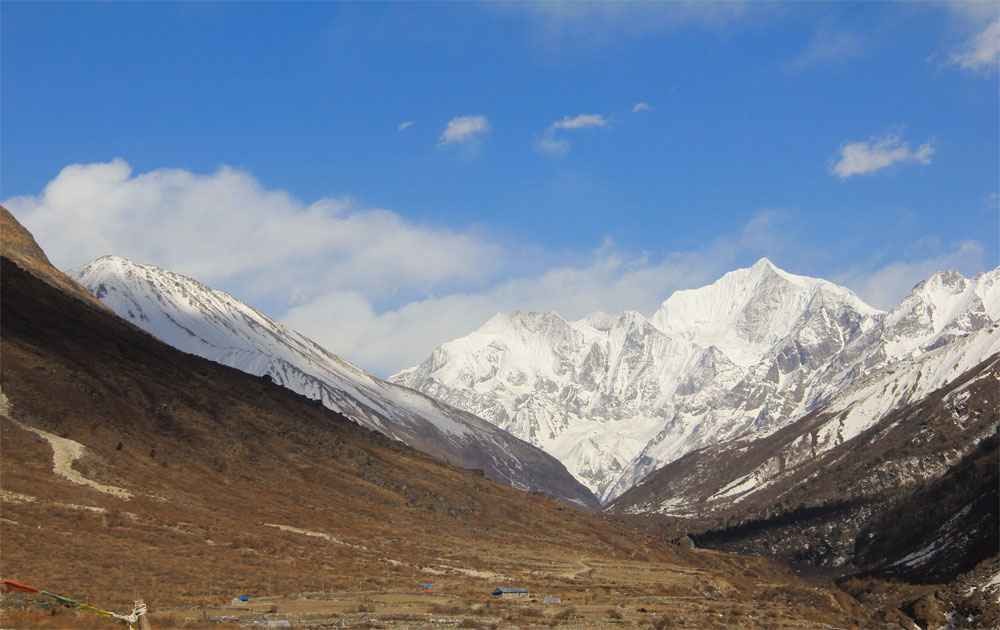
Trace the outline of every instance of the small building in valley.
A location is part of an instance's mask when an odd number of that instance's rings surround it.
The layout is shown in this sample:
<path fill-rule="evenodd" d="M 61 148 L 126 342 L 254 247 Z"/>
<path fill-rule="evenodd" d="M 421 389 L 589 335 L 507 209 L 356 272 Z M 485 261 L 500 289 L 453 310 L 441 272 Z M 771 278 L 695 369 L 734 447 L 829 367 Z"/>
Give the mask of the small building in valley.
<path fill-rule="evenodd" d="M 528 597 L 528 589 L 519 587 L 497 587 L 492 593 L 493 598 L 494 597 L 505 599 L 524 598 Z"/>

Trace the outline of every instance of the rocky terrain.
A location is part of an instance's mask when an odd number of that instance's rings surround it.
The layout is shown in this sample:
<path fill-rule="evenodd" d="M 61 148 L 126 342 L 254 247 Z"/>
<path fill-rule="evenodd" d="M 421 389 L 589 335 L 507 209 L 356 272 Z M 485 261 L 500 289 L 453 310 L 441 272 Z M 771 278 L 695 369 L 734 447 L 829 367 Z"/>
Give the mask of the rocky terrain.
<path fill-rule="evenodd" d="M 5 210 L 0 210 L 3 374 L 0 383 L 0 489 L 2 558 L 5 576 L 121 611 L 138 595 L 149 603 L 154 622 L 185 627 L 227 619 L 249 624 L 282 618 L 331 627 L 603 627 L 622 624 L 690 628 L 759 628 L 872 627 L 873 613 L 829 583 L 807 583 L 771 561 L 675 546 L 612 517 L 577 509 L 539 494 L 520 491 L 434 459 L 275 383 L 170 347 L 110 311 L 49 265 L 33 240 Z M 88 619 L 68 611 L 40 614 L 17 608 L 19 600 L 5 599 L 0 614 L 5 627 L 87 627 Z M 499 584 L 526 585 L 535 596 L 526 602 L 493 602 L 487 594 Z M 234 595 L 249 592 L 266 607 L 228 608 Z M 417 584 L 434 580 L 435 595 L 420 594 Z M 540 594 L 558 595 L 561 602 L 542 605 Z"/>
<path fill-rule="evenodd" d="M 77 275 L 78 281 L 113 312 L 176 348 L 258 376 L 266 375 L 274 382 L 307 397 L 365 426 L 448 462 L 484 472 L 487 477 L 526 490 L 535 490 L 587 507 L 597 506 L 596 499 L 551 456 L 474 415 L 409 389 L 374 377 L 221 290 L 214 290 L 190 278 L 149 265 L 138 264 L 120 257 L 104 256 L 85 266 Z"/>
<path fill-rule="evenodd" d="M 818 409 L 839 409 L 838 422 L 817 434 L 816 449 L 827 450 L 866 430 L 894 408 L 929 394 L 999 349 L 995 332 L 1000 318 L 1000 269 L 969 279 L 951 271 L 933 275 L 888 313 L 871 308 L 848 290 L 827 281 L 790 274 L 763 259 L 750 268 L 733 271 L 707 287 L 673 293 L 650 319 L 634 311 L 616 315 L 598 314 L 570 323 L 555 313 L 501 313 L 470 335 L 439 346 L 427 360 L 390 378 L 480 416 L 555 455 L 606 503 L 625 492 L 653 471 L 698 449 L 735 439 L 763 439 Z"/>
<path fill-rule="evenodd" d="M 1000 418 L 1000 355 L 996 355 L 923 399 L 900 407 L 860 434 L 826 451 L 813 446 L 828 425 L 839 425 L 839 413 L 817 412 L 761 440 L 737 440 L 695 451 L 655 472 L 609 506 L 610 510 L 631 513 L 657 512 L 696 519 L 707 532 L 694 537 L 699 544 L 782 557 L 792 563 L 826 567 L 838 574 L 873 573 L 916 581 L 947 581 L 997 552 L 996 428 Z"/>

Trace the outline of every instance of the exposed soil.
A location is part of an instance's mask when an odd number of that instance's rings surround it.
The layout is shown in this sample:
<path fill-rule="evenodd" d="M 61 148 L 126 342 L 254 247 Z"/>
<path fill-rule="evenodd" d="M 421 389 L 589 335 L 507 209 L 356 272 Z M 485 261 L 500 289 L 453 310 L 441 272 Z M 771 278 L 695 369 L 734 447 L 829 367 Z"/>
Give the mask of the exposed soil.
<path fill-rule="evenodd" d="M 706 628 L 873 628 L 871 614 L 832 584 L 809 584 L 772 560 L 685 548 L 614 518 L 575 509 L 545 497 L 499 485 L 474 472 L 450 466 L 365 429 L 274 384 L 171 349 L 63 285 L 68 280 L 37 257 L 23 266 L 5 255 L 2 261 L 2 389 L 12 404 L 0 421 L 0 542 L 4 575 L 111 609 L 126 610 L 141 596 L 166 628 L 174 615 L 198 617 L 221 612 L 238 593 L 276 597 L 269 606 L 303 607 L 300 617 L 314 614 L 314 607 L 330 606 L 338 617 L 325 625 L 421 627 L 447 615 L 450 625 L 538 626 L 605 627 L 654 623 L 661 627 Z M 85 480 L 134 492 L 129 500 L 53 474 L 51 441 L 26 426 L 84 445 L 85 455 L 70 465 Z M 527 587 L 535 596 L 558 595 L 565 604 L 557 610 L 535 602 L 494 603 L 487 594 L 500 583 Z M 406 608 L 414 598 L 456 612 Z M 418 584 L 433 580 L 436 600 L 419 594 Z"/>

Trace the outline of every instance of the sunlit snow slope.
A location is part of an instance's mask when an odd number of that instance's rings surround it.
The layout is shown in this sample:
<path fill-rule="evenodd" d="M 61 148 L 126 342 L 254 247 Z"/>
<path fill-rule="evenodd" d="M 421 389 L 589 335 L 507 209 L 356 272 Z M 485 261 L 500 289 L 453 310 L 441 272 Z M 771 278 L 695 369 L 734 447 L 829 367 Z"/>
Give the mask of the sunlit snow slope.
<path fill-rule="evenodd" d="M 657 468 L 697 448 L 738 437 L 762 437 L 831 402 L 836 395 L 862 385 L 893 365 L 910 366 L 925 354 L 990 328 L 1000 317 L 1000 270 L 969 279 L 953 272 L 938 273 L 916 287 L 911 295 L 888 314 L 868 306 L 848 289 L 823 280 L 790 274 L 763 258 L 751 267 L 730 272 L 709 286 L 673 293 L 649 319 L 634 311 L 616 315 L 598 314 L 571 322 L 554 313 L 514 313 L 497 315 L 474 333 L 439 346 L 427 360 L 390 378 L 487 419 L 553 454 L 604 501 L 612 500 Z M 865 404 L 852 406 L 849 421 L 858 427 L 868 426 L 900 402 L 899 396 L 868 397 Z M 941 385 L 956 371 L 923 367 L 913 387 L 924 393 Z M 983 359 L 991 342 L 963 344 L 970 354 L 964 365 Z"/>
<path fill-rule="evenodd" d="M 256 375 L 269 375 L 275 382 L 322 403 L 361 424 L 456 465 L 483 470 L 488 477 L 520 488 L 535 490 L 585 505 L 595 505 L 593 495 L 573 478 L 557 460 L 533 446 L 467 412 L 429 398 L 425 394 L 376 378 L 333 354 L 306 337 L 287 328 L 222 291 L 212 289 L 188 277 L 114 256 L 106 256 L 91 262 L 78 273 L 78 281 L 114 312 L 174 347 Z"/>

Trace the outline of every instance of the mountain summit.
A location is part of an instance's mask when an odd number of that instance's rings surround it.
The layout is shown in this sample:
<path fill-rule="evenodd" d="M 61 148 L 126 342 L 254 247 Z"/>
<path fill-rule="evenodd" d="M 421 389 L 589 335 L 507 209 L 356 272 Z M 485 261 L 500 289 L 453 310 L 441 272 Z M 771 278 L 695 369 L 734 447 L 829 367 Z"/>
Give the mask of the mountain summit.
<path fill-rule="evenodd" d="M 791 274 L 780 269 L 765 257 L 749 268 L 736 270 L 728 273 L 712 284 L 701 288 L 674 292 L 652 317 L 652 322 L 666 334 L 687 339 L 703 347 L 715 346 L 740 365 L 750 365 L 759 360 L 774 345 L 789 335 L 804 313 L 821 300 L 828 306 L 841 305 L 866 318 L 878 313 L 849 290 L 824 280 Z"/>
<path fill-rule="evenodd" d="M 555 455 L 580 480 L 607 502 L 634 485 L 651 471 L 695 449 L 739 436 L 766 436 L 823 404 L 841 389 L 894 362 L 929 351 L 955 337 L 981 330 L 996 321 L 1000 304 L 996 270 L 970 281 L 956 274 L 938 274 L 922 284 L 901 305 L 887 314 L 866 304 L 850 290 L 827 281 L 788 273 L 764 257 L 749 268 L 734 270 L 708 286 L 673 293 L 649 319 L 632 310 L 616 315 L 601 313 L 571 322 L 554 313 L 517 313 L 497 315 L 475 332 L 437 347 L 426 361 L 389 378 L 480 416 Z"/>
<path fill-rule="evenodd" d="M 274 382 L 317 401 L 363 425 L 451 463 L 472 469 L 481 469 L 489 478 L 527 490 L 536 490 L 582 505 L 597 505 L 591 493 L 568 474 L 564 467 L 550 455 L 469 413 L 434 400 L 424 394 L 382 380 L 341 359 L 302 334 L 289 329 L 224 292 L 210 288 L 185 276 L 116 256 L 104 256 L 85 266 L 78 274 L 78 281 L 116 314 L 176 348 L 258 376 L 268 375 Z"/>

